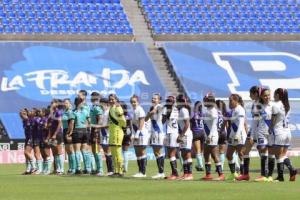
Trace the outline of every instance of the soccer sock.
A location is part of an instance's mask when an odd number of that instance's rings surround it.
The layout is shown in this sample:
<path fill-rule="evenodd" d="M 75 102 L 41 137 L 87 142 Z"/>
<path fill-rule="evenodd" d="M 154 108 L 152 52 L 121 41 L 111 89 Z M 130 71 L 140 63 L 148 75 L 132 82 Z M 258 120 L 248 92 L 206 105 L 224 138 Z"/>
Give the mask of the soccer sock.
<path fill-rule="evenodd" d="M 43 161 L 43 171 L 41 172 L 46 173 L 47 171 L 47 160 L 45 158 Z"/>
<path fill-rule="evenodd" d="M 66 155 L 63 154 L 59 155 L 60 168 L 60 172 L 64 173 L 64 164 L 65 156 Z"/>
<path fill-rule="evenodd" d="M 147 156 L 145 155 L 141 157 L 141 173 L 145 175 L 146 173 L 147 160 Z"/>
<path fill-rule="evenodd" d="M 240 174 L 244 174 L 244 160 L 240 160 Z"/>
<path fill-rule="evenodd" d="M 46 167 L 47 170 L 46 173 L 49 174 L 51 173 L 51 169 L 52 165 L 51 158 L 47 158 L 46 163 L 47 166 Z"/>
<path fill-rule="evenodd" d="M 116 165 L 117 170 L 116 168 L 117 173 L 122 174 L 123 174 L 123 159 L 122 152 L 122 148 L 121 146 L 117 146 L 116 149 L 116 161 L 117 167 Z"/>
<path fill-rule="evenodd" d="M 26 172 L 30 172 L 31 171 L 31 167 L 29 159 L 26 159 Z"/>
<path fill-rule="evenodd" d="M 80 151 L 76 151 L 75 154 L 75 169 L 77 170 L 81 170 L 81 152 Z"/>
<path fill-rule="evenodd" d="M 184 160 L 183 164 L 183 168 L 184 174 L 188 174 L 188 161 L 186 160 Z"/>
<path fill-rule="evenodd" d="M 141 157 L 137 157 L 138 170 L 141 174 L 142 173 L 141 162 Z"/>
<path fill-rule="evenodd" d="M 89 174 L 91 171 L 91 155 L 89 151 L 83 150 L 82 152 L 84 159 L 83 159 L 84 161 L 84 165 L 85 169 Z"/>
<path fill-rule="evenodd" d="M 103 173 L 103 165 L 102 156 L 101 152 L 96 153 L 94 154 L 95 162 L 98 174 L 99 173 Z"/>
<path fill-rule="evenodd" d="M 61 165 L 59 155 L 55 155 L 54 157 L 56 169 L 56 172 L 60 172 L 61 170 L 61 168 L 60 163 Z"/>
<path fill-rule="evenodd" d="M 262 176 L 266 177 L 267 173 L 267 168 L 266 170 L 267 166 L 267 158 L 268 158 L 266 154 L 261 154 L 261 160 L 260 158 L 261 162 L 261 176 Z"/>
<path fill-rule="evenodd" d="M 196 154 L 197 167 L 199 168 L 203 168 L 203 153 L 200 153 Z"/>
<path fill-rule="evenodd" d="M 225 155 L 224 153 L 220 153 L 220 154 L 219 158 L 220 156 L 220 161 L 222 169 L 224 169 Z"/>
<path fill-rule="evenodd" d="M 69 155 L 70 163 L 71 168 L 70 168 L 72 172 L 75 172 L 76 168 L 76 160 L 75 153 L 72 153 Z"/>
<path fill-rule="evenodd" d="M 91 170 L 92 171 L 97 169 L 95 158 L 93 153 L 91 152 L 89 152 L 90 156 Z"/>
<path fill-rule="evenodd" d="M 192 174 L 192 158 L 189 158 L 187 161 L 187 172 L 188 174 Z"/>
<path fill-rule="evenodd" d="M 277 164 L 278 178 L 280 180 L 284 180 L 284 158 L 279 159 L 277 160 Z"/>
<path fill-rule="evenodd" d="M 72 163 L 71 158 L 72 160 L 71 155 L 69 152 L 68 157 L 68 172 L 72 171 Z"/>
<path fill-rule="evenodd" d="M 163 173 L 164 171 L 164 155 L 159 155 L 156 159 L 158 170 L 159 173 Z"/>
<path fill-rule="evenodd" d="M 249 155 L 244 155 L 244 174 L 247 175 L 249 174 L 249 170 L 250 160 Z"/>
<path fill-rule="evenodd" d="M 172 171 L 172 175 L 177 176 L 178 176 L 177 165 L 176 157 L 171 157 L 170 159 L 170 163 Z"/>
<path fill-rule="evenodd" d="M 272 177 L 273 176 L 273 172 L 275 167 L 275 155 L 269 155 L 268 160 L 268 177 Z"/>
<path fill-rule="evenodd" d="M 37 163 L 36 162 L 37 168 L 37 170 L 40 172 L 44 171 L 43 170 L 43 160 L 41 159 L 36 161 Z"/>
<path fill-rule="evenodd" d="M 36 169 L 36 167 L 35 163 L 33 159 L 30 159 L 29 161 L 31 169 L 32 170 Z"/>
<path fill-rule="evenodd" d="M 284 165 L 286 165 L 289 170 L 290 174 L 294 171 L 294 169 L 290 160 L 288 157 L 284 157 L 284 162 L 283 160 Z"/>
<path fill-rule="evenodd" d="M 216 163 L 216 170 L 219 176 L 223 174 L 222 165 L 222 163 L 220 162 L 218 163 Z"/>
<path fill-rule="evenodd" d="M 235 152 L 234 151 L 233 157 L 234 163 L 235 161 L 235 166 L 239 168 L 240 168 L 239 159 L 239 157 L 237 153 Z"/>
<path fill-rule="evenodd" d="M 235 160 L 230 160 L 228 161 L 229 165 L 230 171 L 232 174 L 236 172 L 235 168 L 236 166 L 235 167 L 236 163 Z"/>
<path fill-rule="evenodd" d="M 114 171 L 113 166 L 112 155 L 111 154 L 107 154 L 105 155 L 106 159 L 107 171 L 109 172 L 113 172 Z"/>
<path fill-rule="evenodd" d="M 128 171 L 128 167 L 129 155 L 129 151 L 127 150 L 125 151 L 123 151 L 124 165 L 124 169 L 127 173 Z"/>
<path fill-rule="evenodd" d="M 206 175 L 211 174 L 211 163 L 210 162 L 206 162 L 205 165 Z"/>

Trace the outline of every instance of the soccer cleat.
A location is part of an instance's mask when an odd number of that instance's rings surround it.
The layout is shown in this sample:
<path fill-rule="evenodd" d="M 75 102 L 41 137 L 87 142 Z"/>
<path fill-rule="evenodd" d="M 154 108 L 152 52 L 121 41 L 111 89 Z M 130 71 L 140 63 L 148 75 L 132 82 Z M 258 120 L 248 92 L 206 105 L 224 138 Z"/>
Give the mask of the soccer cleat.
<path fill-rule="evenodd" d="M 235 181 L 238 176 L 239 178 L 239 174 L 236 172 L 231 174 L 225 179 L 228 180 Z"/>
<path fill-rule="evenodd" d="M 34 170 L 31 170 L 30 174 L 34 175 L 37 174 L 38 170 L 36 169 L 32 169 Z"/>
<path fill-rule="evenodd" d="M 185 178 L 188 174 L 183 174 L 182 176 L 178 176 L 176 180 L 181 180 Z"/>
<path fill-rule="evenodd" d="M 255 182 L 266 182 L 269 180 L 267 178 L 263 176 L 259 176 L 259 177 L 255 179 Z"/>
<path fill-rule="evenodd" d="M 290 181 L 295 181 L 296 180 L 297 170 L 295 169 L 291 172 L 290 177 Z"/>
<path fill-rule="evenodd" d="M 165 178 L 165 174 L 163 173 L 158 173 L 157 175 L 153 176 L 152 175 L 152 179 L 164 179 Z"/>
<path fill-rule="evenodd" d="M 109 172 L 108 171 L 107 176 L 110 176 L 114 174 L 113 172 Z"/>
<path fill-rule="evenodd" d="M 102 172 L 98 172 L 97 174 L 96 172 L 96 176 L 101 177 L 103 177 L 104 176 Z"/>
<path fill-rule="evenodd" d="M 224 173 L 223 175 L 222 173 L 219 177 L 212 179 L 215 181 L 224 181 L 225 179 Z"/>
<path fill-rule="evenodd" d="M 267 179 L 267 182 L 273 182 L 273 180 L 274 182 L 273 177 L 269 176 Z"/>
<path fill-rule="evenodd" d="M 82 171 L 80 170 L 76 170 L 75 173 L 77 175 L 81 175 L 82 173 Z"/>
<path fill-rule="evenodd" d="M 186 174 L 186 176 L 180 180 L 186 181 L 190 181 L 193 180 L 193 175 L 191 174 Z"/>
<path fill-rule="evenodd" d="M 172 175 L 165 177 L 166 180 L 177 180 L 178 178 L 178 176 Z"/>
<path fill-rule="evenodd" d="M 209 181 L 213 180 L 213 176 L 210 174 L 208 174 L 201 179 L 205 181 Z"/>
<path fill-rule="evenodd" d="M 241 175 L 237 177 L 236 180 L 239 181 L 249 181 L 250 180 L 250 176 L 248 175 Z"/>
<path fill-rule="evenodd" d="M 276 182 L 284 182 L 284 178 L 282 177 L 283 178 L 278 177 L 273 181 Z"/>
<path fill-rule="evenodd" d="M 139 172 L 139 173 L 136 174 L 131 177 L 138 178 L 145 178 L 146 176 L 146 174 L 143 174 Z"/>
<path fill-rule="evenodd" d="M 26 171 L 21 174 L 23 175 L 30 175 L 32 173 L 30 171 Z"/>
<path fill-rule="evenodd" d="M 62 172 L 57 172 L 56 175 L 64 175 L 64 173 Z"/>
<path fill-rule="evenodd" d="M 195 166 L 196 171 L 204 171 L 203 167 Z"/>

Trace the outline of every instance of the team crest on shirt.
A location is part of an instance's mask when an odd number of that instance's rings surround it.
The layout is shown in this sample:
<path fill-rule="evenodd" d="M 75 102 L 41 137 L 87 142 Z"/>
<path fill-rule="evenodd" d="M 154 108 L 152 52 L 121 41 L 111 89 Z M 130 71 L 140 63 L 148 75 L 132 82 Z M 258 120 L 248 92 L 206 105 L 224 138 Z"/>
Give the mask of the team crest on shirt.
<path fill-rule="evenodd" d="M 300 100 L 300 68 L 299 70 L 300 62 L 300 56 L 298 55 L 286 52 L 212 52 L 213 57 L 217 65 L 226 70 L 231 80 L 227 85 L 231 93 L 238 93 L 245 99 L 249 99 L 249 88 L 255 85 L 261 85 L 269 87 L 273 91 L 278 88 L 283 87 L 289 90 L 289 95 L 295 100 Z"/>

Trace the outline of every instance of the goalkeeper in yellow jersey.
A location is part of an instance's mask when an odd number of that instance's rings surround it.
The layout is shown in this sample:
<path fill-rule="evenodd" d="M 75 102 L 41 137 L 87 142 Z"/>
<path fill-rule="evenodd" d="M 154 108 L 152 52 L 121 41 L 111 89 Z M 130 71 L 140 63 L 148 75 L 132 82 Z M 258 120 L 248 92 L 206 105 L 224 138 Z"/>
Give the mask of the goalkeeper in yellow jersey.
<path fill-rule="evenodd" d="M 109 97 L 110 108 L 109 113 L 109 143 L 112 155 L 115 168 L 115 170 L 113 176 L 123 177 L 123 171 L 122 167 L 123 163 L 122 152 L 122 143 L 124 135 L 123 128 L 126 127 L 126 121 L 123 110 L 119 103 L 119 101 L 116 95 L 114 94 L 110 94 Z"/>

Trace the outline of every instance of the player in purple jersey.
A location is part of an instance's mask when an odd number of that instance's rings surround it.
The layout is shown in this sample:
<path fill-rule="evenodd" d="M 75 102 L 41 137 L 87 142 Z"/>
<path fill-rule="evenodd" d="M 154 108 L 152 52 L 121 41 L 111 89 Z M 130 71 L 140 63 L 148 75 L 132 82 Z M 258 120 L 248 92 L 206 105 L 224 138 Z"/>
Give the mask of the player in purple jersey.
<path fill-rule="evenodd" d="M 26 169 L 24 173 L 22 174 L 26 175 L 31 174 L 31 173 L 36 171 L 36 167 L 33 159 L 32 152 L 32 139 L 33 117 L 32 113 L 27 109 L 25 108 L 20 111 L 20 113 L 19 113 L 23 123 L 23 125 L 25 136 L 25 146 L 24 153 L 26 160 Z"/>
<path fill-rule="evenodd" d="M 120 101 L 120 104 L 123 109 L 124 114 L 126 121 L 126 127 L 123 128 L 124 136 L 122 143 L 123 159 L 123 171 L 126 173 L 128 170 L 129 152 L 128 150 L 131 143 L 131 139 L 132 133 L 131 129 L 132 127 L 132 118 L 129 112 L 128 111 L 128 107 L 126 103 L 122 101 Z"/>
<path fill-rule="evenodd" d="M 59 176 L 60 175 L 64 173 L 64 157 L 62 145 L 63 139 L 62 117 L 63 113 L 63 104 L 62 100 L 57 99 L 53 99 L 51 103 L 51 106 L 49 118 L 51 122 L 51 124 L 49 128 L 49 133 L 47 137 L 48 143 L 50 146 L 55 160 L 56 172 Z"/>
<path fill-rule="evenodd" d="M 218 121 L 218 129 L 219 137 L 218 141 L 219 149 L 219 155 L 220 161 L 222 165 L 222 169 L 224 169 L 225 156 L 227 140 L 228 119 L 228 118 L 230 115 L 228 111 L 227 110 L 225 102 L 221 100 L 216 100 L 216 104 L 218 109 L 219 118 L 220 117 Z"/>
<path fill-rule="evenodd" d="M 197 171 L 203 171 L 203 146 L 205 139 L 205 135 L 203 127 L 203 118 L 202 107 L 202 103 L 201 101 L 197 101 L 194 105 L 194 110 L 190 121 L 191 125 L 191 129 L 193 133 L 193 148 L 194 150 L 197 163 L 197 164 L 195 167 Z"/>
<path fill-rule="evenodd" d="M 42 171 L 42 159 L 41 155 L 40 146 L 42 140 L 42 136 L 40 131 L 40 127 L 41 119 L 40 114 L 41 110 L 39 109 L 35 109 L 35 107 L 32 111 L 34 114 L 33 120 L 32 135 L 32 145 L 34 152 L 34 157 L 35 155 L 37 169 L 35 173 L 33 174 L 40 174 Z"/>

